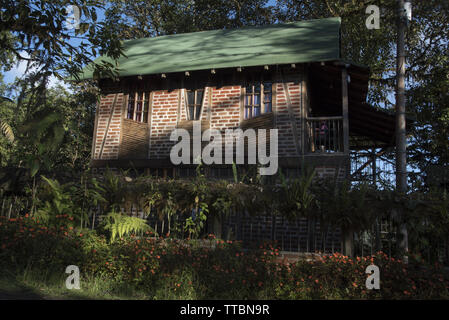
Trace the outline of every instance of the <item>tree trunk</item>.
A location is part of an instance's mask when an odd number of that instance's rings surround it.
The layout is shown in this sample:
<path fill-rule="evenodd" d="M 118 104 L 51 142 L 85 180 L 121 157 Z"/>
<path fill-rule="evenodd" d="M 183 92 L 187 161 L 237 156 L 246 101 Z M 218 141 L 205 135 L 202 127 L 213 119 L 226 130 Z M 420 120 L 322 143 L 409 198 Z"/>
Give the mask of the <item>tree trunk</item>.
<path fill-rule="evenodd" d="M 398 0 L 398 29 L 397 52 L 397 68 L 396 72 L 397 76 L 396 101 L 396 190 L 404 195 L 407 191 L 407 180 L 406 157 L 406 133 L 405 102 L 405 45 L 406 19 L 404 0 Z M 400 235 L 402 236 L 399 244 L 399 248 L 403 255 L 404 262 L 407 263 L 408 243 L 408 238 L 406 222 L 402 220 L 398 230 Z M 398 215 L 403 216 L 404 213 L 401 209 Z"/>

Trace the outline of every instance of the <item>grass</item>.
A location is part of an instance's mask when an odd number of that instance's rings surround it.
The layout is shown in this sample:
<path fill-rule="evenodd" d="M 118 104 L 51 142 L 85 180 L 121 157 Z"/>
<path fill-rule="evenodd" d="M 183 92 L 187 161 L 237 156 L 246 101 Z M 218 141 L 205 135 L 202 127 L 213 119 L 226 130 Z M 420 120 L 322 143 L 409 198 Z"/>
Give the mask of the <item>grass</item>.
<path fill-rule="evenodd" d="M 118 284 L 109 280 L 97 278 L 85 279 L 81 279 L 80 289 L 67 289 L 65 283 L 67 275 L 55 276 L 48 276 L 44 274 L 28 270 L 16 275 L 9 271 L 4 272 L 0 279 L 0 300 L 96 300 L 121 300 L 150 299 L 144 292 L 139 292 L 126 284 Z"/>

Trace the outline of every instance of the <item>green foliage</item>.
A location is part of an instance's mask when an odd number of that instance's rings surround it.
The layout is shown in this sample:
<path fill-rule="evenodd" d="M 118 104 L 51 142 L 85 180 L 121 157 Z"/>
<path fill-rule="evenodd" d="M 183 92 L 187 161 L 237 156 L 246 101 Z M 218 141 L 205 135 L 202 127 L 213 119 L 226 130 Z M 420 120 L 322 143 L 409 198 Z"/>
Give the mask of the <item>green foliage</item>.
<path fill-rule="evenodd" d="M 71 194 L 66 191 L 57 181 L 49 179 L 43 176 L 42 175 L 42 179 L 47 183 L 47 188 L 41 194 L 43 205 L 36 211 L 35 216 L 38 219 L 52 226 L 59 225 L 61 216 L 69 216 L 69 220 L 73 220 L 76 212 L 74 212 L 75 206 L 72 201 Z"/>
<path fill-rule="evenodd" d="M 74 32 L 66 25 L 67 15 L 66 8 L 68 3 L 62 0 L 48 1 L 27 1 L 21 0 L 5 2 L 2 6 L 2 18 L 0 24 L 0 35 L 5 46 L 2 51 L 13 54 L 18 61 L 28 61 L 27 68 L 37 68 L 41 71 L 34 74 L 34 80 L 44 85 L 50 75 L 62 78 L 61 70 L 65 75 L 76 76 L 83 66 L 91 62 L 96 56 L 96 52 L 116 58 L 122 53 L 120 43 L 113 33 L 108 31 L 109 25 L 97 20 L 96 10 L 103 8 L 103 2 L 95 0 L 83 1 L 72 1 L 70 4 L 78 7 L 83 18 L 80 28 Z M 81 42 L 77 45 L 70 40 L 74 37 L 81 37 Z M 95 62 L 96 70 L 103 70 L 104 65 Z"/>
<path fill-rule="evenodd" d="M 289 181 L 283 176 L 282 172 L 280 173 L 281 185 L 282 185 L 281 194 L 282 200 L 279 201 L 281 214 L 291 220 L 295 218 L 309 216 L 311 212 L 316 206 L 315 197 L 311 189 L 312 183 L 315 176 L 315 171 L 312 167 L 311 168 L 303 169 L 300 178 Z"/>
<path fill-rule="evenodd" d="M 111 169 L 107 168 L 103 176 L 102 186 L 103 192 L 103 196 L 106 201 L 106 206 L 104 211 L 108 212 L 112 211 L 116 212 L 120 210 L 120 206 L 123 205 L 125 194 L 125 186 L 123 183 L 123 179 L 118 175 L 114 173 Z"/>
<path fill-rule="evenodd" d="M 207 203 L 201 202 L 200 203 L 198 195 L 195 198 L 195 205 L 192 209 L 192 215 L 188 218 L 186 220 L 184 228 L 188 233 L 190 238 L 194 238 L 198 237 L 200 233 L 204 226 L 204 223 L 207 219 L 207 213 L 209 212 Z"/>
<path fill-rule="evenodd" d="M 350 184 L 346 182 L 337 188 L 333 195 L 329 208 L 334 212 L 334 218 L 332 219 L 336 225 L 340 225 L 345 229 L 350 229 L 355 231 L 364 230 L 373 224 L 372 216 L 372 212 L 367 202 L 368 185 L 364 184 L 359 185 L 354 188 L 350 188 Z"/>
<path fill-rule="evenodd" d="M 103 222 L 104 223 L 103 228 L 110 232 L 110 242 L 114 242 L 117 238 L 121 238 L 128 235 L 133 234 L 141 234 L 152 229 L 147 225 L 145 220 L 135 217 L 127 216 L 120 213 L 115 212 L 111 212 L 105 216 Z"/>
<path fill-rule="evenodd" d="M 238 0 L 234 1 L 212 0 L 189 1 L 183 0 L 166 1 L 156 0 L 147 1 L 141 0 L 133 2 L 125 2 L 118 0 L 111 0 L 111 6 L 105 11 L 106 23 L 110 24 L 120 39 L 131 39 L 171 34 L 220 29 L 236 28 L 249 25 L 260 25 L 274 22 L 274 15 L 271 7 L 267 6 L 268 0 Z"/>
<path fill-rule="evenodd" d="M 35 113 L 33 117 L 23 123 L 19 129 L 19 130 L 22 135 L 22 147 L 26 148 L 23 153 L 25 157 L 24 161 L 29 169 L 31 177 L 35 176 L 41 167 L 43 167 L 48 170 L 52 167 L 52 156 L 58 151 L 59 147 L 63 140 L 64 136 L 64 129 L 62 125 L 62 113 L 56 113 L 50 109 L 44 109 Z"/>

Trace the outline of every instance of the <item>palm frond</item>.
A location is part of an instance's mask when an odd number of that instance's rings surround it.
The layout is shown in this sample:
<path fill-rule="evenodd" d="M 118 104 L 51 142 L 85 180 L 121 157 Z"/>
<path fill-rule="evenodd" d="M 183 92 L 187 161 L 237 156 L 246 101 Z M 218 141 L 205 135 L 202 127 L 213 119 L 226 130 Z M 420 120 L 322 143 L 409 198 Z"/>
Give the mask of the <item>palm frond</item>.
<path fill-rule="evenodd" d="M 10 125 L 6 122 L 0 119 L 0 126 L 2 134 L 6 137 L 9 142 L 12 143 L 14 142 L 15 138 L 13 131 Z"/>

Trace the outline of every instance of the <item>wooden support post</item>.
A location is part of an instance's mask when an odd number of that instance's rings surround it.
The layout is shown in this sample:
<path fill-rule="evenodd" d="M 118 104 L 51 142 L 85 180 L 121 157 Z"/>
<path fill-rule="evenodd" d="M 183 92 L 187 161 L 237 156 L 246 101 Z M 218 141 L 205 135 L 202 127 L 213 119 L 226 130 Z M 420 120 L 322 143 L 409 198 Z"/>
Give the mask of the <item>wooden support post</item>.
<path fill-rule="evenodd" d="M 294 141 L 296 149 L 297 155 L 301 155 L 301 147 L 299 144 L 299 139 L 298 130 L 296 122 L 296 118 L 293 112 L 292 107 L 292 103 L 290 97 L 288 85 L 289 84 L 284 81 L 284 78 L 281 70 L 281 79 L 285 96 L 286 96 L 287 104 L 287 108 L 291 125 L 294 138 Z"/>
<path fill-rule="evenodd" d="M 344 154 L 349 155 L 349 129 L 348 106 L 348 74 L 345 65 L 342 70 L 342 105 L 343 127 L 343 142 Z M 354 231 L 348 228 L 343 229 L 343 242 L 344 254 L 350 257 L 353 256 L 354 236 Z"/>
<path fill-rule="evenodd" d="M 95 155 L 96 144 L 97 134 L 97 130 L 99 115 L 100 101 L 97 101 L 95 111 L 94 127 L 91 151 L 91 159 L 94 159 Z M 2 211 L 3 213 L 3 208 Z"/>
<path fill-rule="evenodd" d="M 354 238 L 354 233 L 352 229 L 350 228 L 345 228 L 342 230 L 343 236 L 343 251 L 345 256 L 351 257 L 353 256 Z"/>
<path fill-rule="evenodd" d="M 152 158 L 151 157 L 151 144 L 152 126 L 152 118 L 153 104 L 153 100 L 154 92 L 150 92 L 149 101 L 149 105 L 148 103 L 149 108 L 148 113 L 148 153 L 148 159 Z"/>
<path fill-rule="evenodd" d="M 345 66 L 342 70 L 342 105 L 343 127 L 343 142 L 344 152 L 345 154 L 349 154 L 349 129 L 348 108 L 348 87 L 347 76 L 348 76 L 346 67 Z"/>

